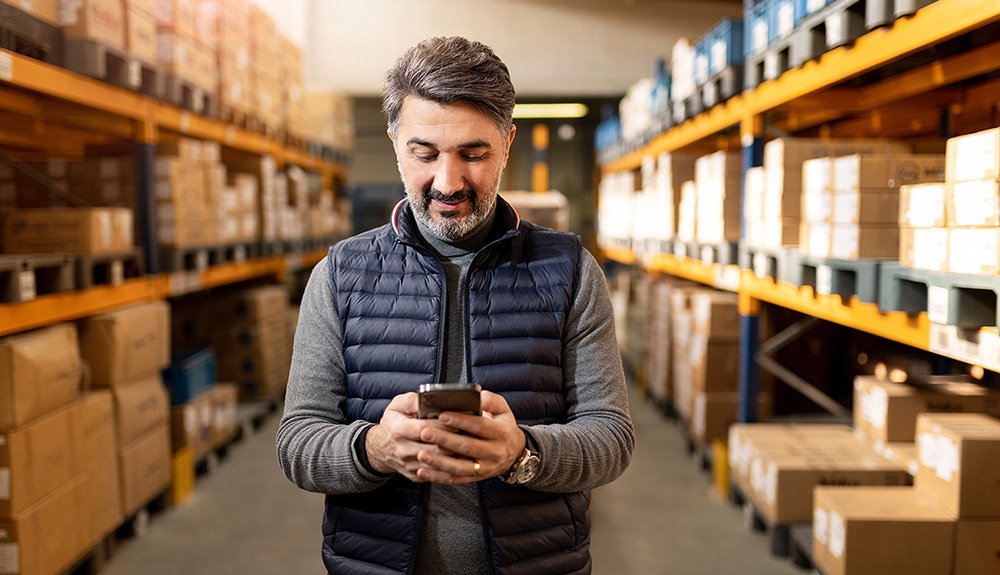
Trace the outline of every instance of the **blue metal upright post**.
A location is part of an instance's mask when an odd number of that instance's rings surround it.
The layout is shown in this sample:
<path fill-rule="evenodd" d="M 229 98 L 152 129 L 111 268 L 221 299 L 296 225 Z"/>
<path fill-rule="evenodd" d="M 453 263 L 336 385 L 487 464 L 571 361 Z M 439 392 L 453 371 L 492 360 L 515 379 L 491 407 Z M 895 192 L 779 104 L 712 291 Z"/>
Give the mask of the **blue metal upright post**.
<path fill-rule="evenodd" d="M 759 316 L 760 304 L 741 292 L 739 302 L 740 324 L 740 343 L 738 389 L 739 395 L 737 420 L 743 424 L 758 421 L 758 402 L 760 387 L 759 369 L 756 363 L 755 356 L 759 347 Z M 741 123 L 743 171 L 744 175 L 749 168 L 763 165 L 763 150 L 764 144 L 762 120 L 759 116 L 745 120 Z M 746 177 L 743 181 L 741 224 L 741 237 L 746 240 Z"/>

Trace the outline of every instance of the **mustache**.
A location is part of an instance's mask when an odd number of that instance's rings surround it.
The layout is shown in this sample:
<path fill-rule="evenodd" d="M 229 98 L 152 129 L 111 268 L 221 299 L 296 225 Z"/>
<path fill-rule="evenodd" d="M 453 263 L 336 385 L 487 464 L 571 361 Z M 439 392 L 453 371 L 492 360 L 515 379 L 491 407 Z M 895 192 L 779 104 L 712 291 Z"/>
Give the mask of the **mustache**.
<path fill-rule="evenodd" d="M 429 187 L 423 194 L 425 201 L 435 200 L 445 202 L 456 202 L 468 200 L 476 201 L 476 192 L 471 189 L 461 190 L 448 195 Z"/>

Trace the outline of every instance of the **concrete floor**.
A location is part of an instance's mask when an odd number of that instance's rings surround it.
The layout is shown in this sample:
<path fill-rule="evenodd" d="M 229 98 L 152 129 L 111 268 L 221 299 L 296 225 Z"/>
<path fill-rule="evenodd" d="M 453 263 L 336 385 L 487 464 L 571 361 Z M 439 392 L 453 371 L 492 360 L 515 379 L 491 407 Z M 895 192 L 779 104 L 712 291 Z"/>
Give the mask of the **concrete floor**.
<path fill-rule="evenodd" d="M 746 529 L 740 509 L 714 494 L 709 477 L 687 453 L 685 441 L 676 422 L 666 418 L 648 402 L 632 392 L 632 410 L 637 432 L 637 447 L 632 464 L 621 479 L 594 492 L 592 546 L 595 575 L 727 575 L 804 575 L 789 560 L 770 556 L 766 535 Z M 322 574 L 320 555 L 321 496 L 298 490 L 284 479 L 276 465 L 273 442 L 278 418 L 275 414 L 256 432 L 235 443 L 216 470 L 199 478 L 192 496 L 183 503 L 153 516 L 146 535 L 122 541 L 101 575 L 285 575 Z"/>

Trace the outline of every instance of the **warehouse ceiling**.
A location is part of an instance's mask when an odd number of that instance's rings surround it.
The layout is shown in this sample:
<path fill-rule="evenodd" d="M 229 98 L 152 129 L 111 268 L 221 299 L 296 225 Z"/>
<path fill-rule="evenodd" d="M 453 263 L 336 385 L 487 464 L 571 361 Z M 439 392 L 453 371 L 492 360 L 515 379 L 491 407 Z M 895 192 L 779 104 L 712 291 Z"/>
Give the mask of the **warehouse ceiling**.
<path fill-rule="evenodd" d="M 651 75 L 657 57 L 669 60 L 672 48 L 679 38 L 697 39 L 723 17 L 742 17 L 742 1 L 738 0 L 467 0 L 457 3 L 450 0 L 425 0 L 401 3 L 396 0 L 367 0 L 363 2 L 330 2 L 326 0 L 309 0 L 303 24 L 306 50 L 306 82 L 309 89 L 336 90 L 361 97 L 379 94 L 384 72 L 399 54 L 425 37 L 441 35 L 462 35 L 482 41 L 493 47 L 510 68 L 520 98 L 619 97 L 639 79 Z"/>

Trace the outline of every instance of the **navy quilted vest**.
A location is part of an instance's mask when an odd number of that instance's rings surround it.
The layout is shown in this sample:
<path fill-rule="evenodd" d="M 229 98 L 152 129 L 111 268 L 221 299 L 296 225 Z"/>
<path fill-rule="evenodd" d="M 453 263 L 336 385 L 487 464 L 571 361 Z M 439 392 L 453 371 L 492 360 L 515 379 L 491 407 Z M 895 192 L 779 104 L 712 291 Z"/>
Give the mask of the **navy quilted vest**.
<path fill-rule="evenodd" d="M 505 397 L 520 424 L 564 422 L 566 408 L 562 390 L 562 329 L 575 292 L 582 247 L 578 237 L 519 221 L 502 197 L 498 201 L 498 218 L 508 231 L 478 252 L 471 268 L 466 292 L 469 380 Z M 444 272 L 436 257 L 421 247 L 408 205 L 404 200 L 393 213 L 393 223 L 336 244 L 329 252 L 330 278 L 341 320 L 347 383 L 346 415 L 350 419 L 377 422 L 393 395 L 416 390 L 421 383 L 438 381 L 441 368 L 445 281 Z M 479 483 L 489 550 L 496 574 L 511 575 L 589 573 L 589 493 L 551 494 L 507 485 L 498 479 Z M 327 497 L 323 554 L 328 572 L 340 574 L 409 573 L 414 563 L 420 522 L 422 487 L 397 476 L 375 492 Z"/>

